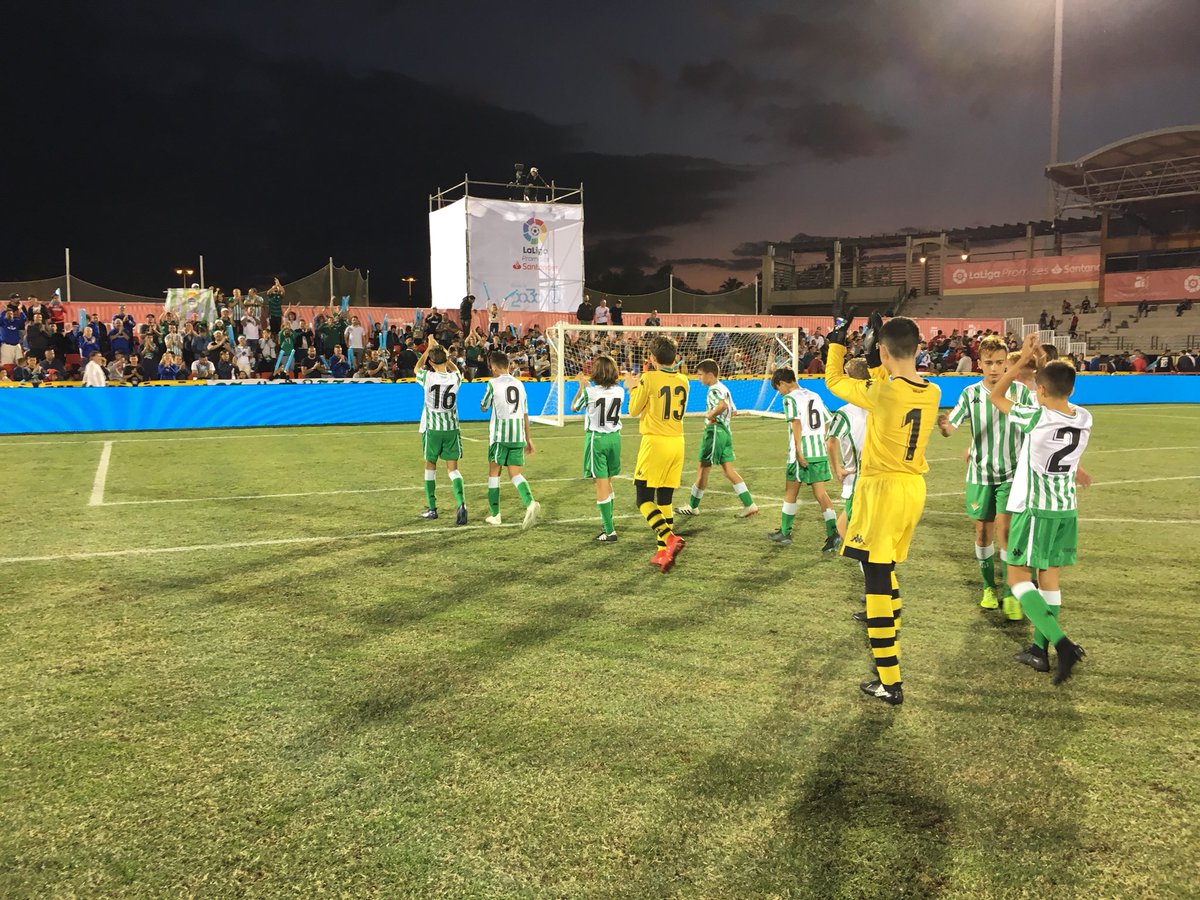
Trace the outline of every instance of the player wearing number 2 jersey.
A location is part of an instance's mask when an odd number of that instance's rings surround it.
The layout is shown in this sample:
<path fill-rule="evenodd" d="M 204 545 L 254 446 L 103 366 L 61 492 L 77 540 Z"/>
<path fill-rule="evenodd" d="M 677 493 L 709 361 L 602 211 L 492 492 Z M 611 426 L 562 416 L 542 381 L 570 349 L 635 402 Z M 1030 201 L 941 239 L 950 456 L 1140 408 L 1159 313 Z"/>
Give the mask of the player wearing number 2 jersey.
<path fill-rule="evenodd" d="M 697 516 L 712 466 L 719 465 L 730 482 L 743 507 L 737 514 L 737 518 L 748 518 L 759 512 L 748 489 L 733 465 L 735 460 L 730 423 L 736 410 L 730 390 L 719 380 L 719 364 L 714 359 L 705 359 L 697 364 L 696 373 L 706 390 L 706 425 L 701 443 L 697 479 L 691 488 L 689 506 L 675 508 L 676 515 Z"/>
<path fill-rule="evenodd" d="M 790 545 L 800 483 L 809 485 L 822 514 L 825 527 L 824 552 L 837 550 L 836 516 L 824 485 L 831 478 L 825 443 L 829 414 L 820 396 L 799 386 L 792 368 L 779 368 L 772 374 L 772 387 L 782 395 L 783 412 L 788 428 L 788 457 L 780 528 L 767 537 L 777 544 Z"/>
<path fill-rule="evenodd" d="M 1052 683 L 1060 684 L 1069 678 L 1075 664 L 1084 657 L 1084 650 L 1066 636 L 1058 621 L 1062 602 L 1060 568 L 1075 564 L 1077 548 L 1076 475 L 1091 433 L 1092 417 L 1087 410 L 1069 404 L 1076 373 L 1069 364 L 1055 359 L 1038 370 L 1035 379 L 1038 406 L 1014 404 L 1006 395 L 1019 367 L 1014 366 L 992 390 L 991 400 L 1025 436 L 1021 447 L 1007 507 L 1012 516 L 1009 538 L 1009 584 L 1034 628 L 1033 645 L 1015 658 L 1038 671 L 1049 671 L 1048 644 L 1055 644 L 1058 666 Z M 1022 350 L 1021 365 L 1032 363 L 1038 351 L 1037 335 L 1031 335 Z M 1038 571 L 1038 586 L 1032 584 L 1033 571 Z"/>
<path fill-rule="evenodd" d="M 491 377 L 481 404 L 481 410 L 491 410 L 488 459 L 489 463 L 488 496 L 490 515 L 484 519 L 489 524 L 497 526 L 502 524 L 500 508 L 500 474 L 502 468 L 507 468 L 512 482 L 525 508 L 522 531 L 535 525 L 540 509 L 522 472 L 526 450 L 531 454 L 536 451 L 529 436 L 526 392 L 523 383 L 511 375 L 509 357 L 501 351 L 493 351 L 488 356 L 488 364 Z"/>
<path fill-rule="evenodd" d="M 449 359 L 445 350 L 430 335 L 428 347 L 416 363 L 416 380 L 424 388 L 424 401 L 420 425 L 425 463 L 424 481 L 427 507 L 420 517 L 431 520 L 438 518 L 436 499 L 436 469 L 439 458 L 445 460 L 455 498 L 458 504 L 456 525 L 467 525 L 467 510 L 462 476 L 458 469 L 458 461 L 462 456 L 462 444 L 457 411 L 457 397 L 462 378 L 455 363 Z M 427 362 L 433 369 L 426 369 Z"/>
<path fill-rule="evenodd" d="M 615 543 L 617 539 L 613 516 L 614 496 L 611 479 L 621 472 L 621 408 L 625 400 L 625 392 L 619 381 L 618 367 L 612 357 L 603 354 L 594 361 L 591 384 L 586 374 L 580 373 L 578 377 L 578 390 L 572 402 L 572 411 L 583 411 L 585 424 L 584 475 L 594 479 L 597 506 L 602 520 L 603 529 L 595 540 L 600 543 Z"/>
<path fill-rule="evenodd" d="M 851 318 L 839 315 L 828 337 L 829 347 L 825 381 L 830 392 L 869 412 L 852 512 L 842 553 L 863 563 L 868 634 L 878 678 L 859 685 L 863 692 L 895 706 L 903 702 L 899 663 L 899 637 L 902 603 L 895 565 L 904 561 L 923 509 L 926 490 L 923 475 L 929 469 L 924 452 L 936 418 L 940 400 L 940 389 L 917 374 L 915 362 L 920 335 L 915 322 L 905 317 L 895 317 L 884 324 L 880 315 L 873 313 L 864 339 L 870 378 L 866 383 L 848 377 L 844 371 L 846 332 Z"/>
<path fill-rule="evenodd" d="M 677 346 L 674 340 L 664 335 L 655 339 L 649 348 L 653 367 L 640 377 L 628 375 L 625 386 L 629 391 L 629 413 L 640 416 L 639 430 L 642 436 L 634 476 L 638 507 L 657 536 L 658 550 L 650 562 L 664 572 L 668 572 L 686 543 L 673 532 L 673 492 L 680 484 L 685 446 L 682 426 L 688 398 L 689 379 L 678 371 Z"/>

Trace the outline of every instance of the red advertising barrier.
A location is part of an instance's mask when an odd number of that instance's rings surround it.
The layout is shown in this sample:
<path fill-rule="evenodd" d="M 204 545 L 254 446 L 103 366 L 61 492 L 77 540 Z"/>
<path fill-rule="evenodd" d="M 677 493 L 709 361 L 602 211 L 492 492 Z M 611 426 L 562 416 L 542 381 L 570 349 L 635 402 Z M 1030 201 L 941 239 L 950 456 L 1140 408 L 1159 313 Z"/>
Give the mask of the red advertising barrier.
<path fill-rule="evenodd" d="M 1100 267 L 1100 254 L 1072 254 L 1060 256 L 1027 258 L 993 261 L 949 263 L 943 270 L 943 293 L 947 295 L 978 293 L 1035 290 L 1069 289 L 1098 287 Z"/>
<path fill-rule="evenodd" d="M 1200 301 L 1200 268 L 1187 269 L 1176 269 L 1106 274 L 1104 280 L 1104 302 L 1108 304 L 1138 303 L 1144 300 L 1152 303 L 1178 301 L 1190 299 Z"/>

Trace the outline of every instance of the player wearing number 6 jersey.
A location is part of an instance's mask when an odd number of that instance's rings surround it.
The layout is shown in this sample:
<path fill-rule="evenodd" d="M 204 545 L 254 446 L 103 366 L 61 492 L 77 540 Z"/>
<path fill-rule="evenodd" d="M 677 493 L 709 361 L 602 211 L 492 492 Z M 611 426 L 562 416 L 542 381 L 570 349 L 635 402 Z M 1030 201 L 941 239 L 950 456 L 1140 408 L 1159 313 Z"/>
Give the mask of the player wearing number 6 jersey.
<path fill-rule="evenodd" d="M 583 465 L 584 476 L 594 479 L 597 504 L 604 528 L 595 540 L 600 543 L 615 543 L 617 539 L 613 518 L 614 494 L 611 479 L 621 472 L 621 408 L 625 399 L 625 392 L 619 382 L 618 368 L 611 356 L 603 355 L 595 359 L 590 385 L 586 374 L 580 373 L 578 377 L 578 390 L 572 402 L 572 412 L 585 411 L 585 441 Z"/>
<path fill-rule="evenodd" d="M 629 393 L 629 413 L 640 417 L 639 430 L 642 435 L 634 475 L 638 507 L 657 536 L 658 549 L 650 562 L 664 572 L 668 572 L 686 543 L 673 532 L 673 492 L 680 484 L 685 446 L 682 426 L 688 398 L 689 380 L 678 371 L 677 342 L 666 336 L 660 336 L 649 345 L 651 367 L 640 378 L 630 373 L 624 383 Z"/>
<path fill-rule="evenodd" d="M 494 351 L 487 356 L 491 377 L 481 404 L 481 410 L 491 410 L 488 459 L 489 463 L 488 496 L 490 515 L 484 519 L 489 524 L 498 526 L 502 524 L 500 509 L 500 474 L 502 468 L 507 468 L 512 482 L 525 508 L 522 531 L 535 525 L 540 509 L 522 472 L 526 452 L 536 452 L 529 435 L 526 391 L 523 384 L 511 375 L 509 357 L 504 352 Z"/>
<path fill-rule="evenodd" d="M 759 510 L 748 489 L 733 465 L 736 458 L 733 448 L 730 424 L 736 410 L 730 390 L 719 380 L 719 365 L 714 359 L 704 359 L 696 365 L 697 376 L 707 390 L 706 411 L 706 425 L 701 444 L 697 479 L 691 488 L 689 506 L 675 508 L 676 515 L 697 516 L 712 466 L 720 465 L 744 508 L 736 514 L 738 518 L 747 518 L 757 514 Z"/>
<path fill-rule="evenodd" d="M 420 517 L 431 520 L 438 518 L 436 499 L 436 469 L 439 458 L 445 460 L 455 498 L 458 503 L 456 525 L 467 525 L 467 510 L 462 476 L 458 469 L 458 461 L 462 456 L 462 444 L 456 405 L 461 376 L 456 365 L 431 334 L 427 348 L 416 363 L 416 380 L 424 388 L 424 402 L 420 424 L 425 462 L 424 480 L 427 508 Z M 427 362 L 433 369 L 426 369 Z"/>
<path fill-rule="evenodd" d="M 1087 410 L 1068 403 L 1075 383 L 1075 370 L 1062 360 L 1049 361 L 1035 375 L 1037 405 L 1014 404 L 1006 395 L 1019 369 L 1031 363 L 1038 353 L 1037 335 L 1029 335 L 1019 360 L 991 391 L 991 401 L 1024 434 L 1007 508 L 1012 516 L 1009 538 L 1008 582 L 1034 628 L 1034 644 L 1015 659 L 1041 672 L 1049 671 L 1048 644 L 1055 644 L 1058 665 L 1052 682 L 1057 685 L 1068 679 L 1075 664 L 1086 654 L 1066 636 L 1058 622 L 1062 602 L 1060 569 L 1076 562 L 1077 542 L 1076 476 L 1090 436 L 1092 417 Z M 1032 584 L 1033 571 L 1038 571 L 1038 586 Z"/>
<path fill-rule="evenodd" d="M 824 484 L 831 478 L 825 442 L 829 414 L 819 395 L 800 387 L 791 368 L 779 368 L 772 375 L 771 386 L 782 395 L 784 417 L 788 426 L 788 458 L 780 529 L 767 536 L 775 543 L 789 545 L 797 508 L 796 503 L 801 483 L 809 485 L 822 514 L 826 532 L 823 551 L 837 550 L 836 518 Z"/>
<path fill-rule="evenodd" d="M 926 445 L 935 423 L 940 400 L 940 389 L 917 374 L 915 362 L 920 336 L 916 323 L 906 317 L 896 317 L 883 324 L 880 314 L 873 314 L 864 339 L 870 378 L 866 383 L 848 377 L 844 371 L 846 332 L 852 319 L 835 306 L 835 326 L 828 336 L 829 347 L 825 381 L 831 393 L 869 412 L 853 509 L 842 553 L 863 563 L 868 634 L 878 678 L 859 685 L 862 692 L 896 706 L 904 701 L 899 667 L 902 600 L 895 567 L 905 559 L 925 502 Z"/>

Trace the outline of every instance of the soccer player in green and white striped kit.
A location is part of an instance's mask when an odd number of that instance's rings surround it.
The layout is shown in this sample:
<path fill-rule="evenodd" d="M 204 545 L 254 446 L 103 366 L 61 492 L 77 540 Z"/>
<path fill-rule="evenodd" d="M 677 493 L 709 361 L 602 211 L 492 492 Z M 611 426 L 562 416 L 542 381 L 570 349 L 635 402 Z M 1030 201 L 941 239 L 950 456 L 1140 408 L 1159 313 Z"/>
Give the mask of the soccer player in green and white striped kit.
<path fill-rule="evenodd" d="M 719 380 L 719 365 L 714 359 L 704 359 L 696 365 L 697 376 L 706 389 L 706 426 L 701 444 L 696 482 L 692 485 L 688 506 L 675 508 L 676 515 L 685 516 L 697 516 L 712 466 L 719 464 L 743 506 L 735 515 L 739 518 L 748 518 L 757 514 L 759 509 L 742 478 L 733 466 L 735 460 L 730 423 L 736 409 L 730 390 Z"/>
<path fill-rule="evenodd" d="M 587 375 L 581 371 L 577 377 L 579 386 L 571 405 L 572 412 L 585 411 L 585 441 L 583 467 L 585 476 L 594 479 L 597 506 L 601 517 L 603 529 L 595 540 L 599 543 L 615 543 L 618 539 L 614 524 L 613 506 L 615 498 L 611 479 L 621 472 L 621 408 L 627 396 L 621 383 L 618 367 L 611 356 L 603 355 L 595 359 L 590 383 Z"/>
<path fill-rule="evenodd" d="M 488 459 L 489 463 L 488 496 L 490 515 L 484 519 L 489 524 L 498 526 L 502 524 L 500 505 L 500 476 L 502 468 L 507 468 L 512 482 L 525 508 L 522 531 L 535 525 L 541 508 L 522 473 L 526 452 L 533 454 L 536 450 L 529 436 L 529 428 L 526 391 L 522 382 L 511 374 L 509 357 L 504 352 L 494 351 L 487 356 L 491 375 L 481 405 L 481 410 L 490 411 Z"/>
<path fill-rule="evenodd" d="M 948 437 L 965 421 L 969 420 L 972 436 L 966 475 L 965 505 L 968 516 L 975 522 L 975 554 L 983 582 L 982 609 L 996 609 L 1002 605 L 996 591 L 999 583 L 1003 592 L 1003 613 L 1009 620 L 1018 621 L 1023 618 L 1019 602 L 1006 587 L 1006 562 L 1007 502 L 1022 440 L 1022 434 L 991 401 L 988 395 L 1008 369 L 1008 352 L 1004 341 L 997 335 L 989 335 L 980 342 L 979 361 L 984 379 L 964 389 L 951 413 L 939 415 L 938 426 L 941 434 Z M 1024 406 L 1037 404 L 1028 388 L 1019 382 L 1011 380 L 1007 395 L 1011 401 Z M 997 536 L 1000 540 L 1001 569 L 998 583 L 995 570 Z"/>
<path fill-rule="evenodd" d="M 831 477 L 825 442 L 829 414 L 823 401 L 819 395 L 798 385 L 794 371 L 786 367 L 775 370 L 771 378 L 772 387 L 783 396 L 783 413 L 789 429 L 788 458 L 780 528 L 768 535 L 768 539 L 778 544 L 791 545 L 791 535 L 797 510 L 797 499 L 801 483 L 810 485 L 815 499 L 822 512 L 826 535 L 822 552 L 837 552 L 841 544 L 836 528 L 836 516 L 824 485 Z"/>
<path fill-rule="evenodd" d="M 416 380 L 423 387 L 424 399 L 420 424 L 425 464 L 424 479 L 427 508 L 420 516 L 431 521 L 438 518 L 436 499 L 436 466 L 439 459 L 445 460 L 457 506 L 456 525 L 466 525 L 468 520 L 463 479 L 457 464 L 462 455 L 462 443 L 456 404 L 462 377 L 455 363 L 437 342 L 434 336 L 430 334 L 426 350 L 416 363 Z M 433 369 L 426 369 L 427 361 Z"/>
<path fill-rule="evenodd" d="M 1050 360 L 1036 372 L 1036 404 L 1014 404 L 1006 392 L 1017 372 L 1011 369 L 991 391 L 992 402 L 1007 415 L 1011 424 L 1025 434 L 1007 507 L 1012 514 L 1008 582 L 1034 627 L 1033 646 L 1014 658 L 1040 672 L 1049 672 L 1048 645 L 1054 644 L 1057 658 L 1053 683 L 1059 685 L 1070 677 L 1075 664 L 1085 656 L 1083 649 L 1066 636 L 1059 621 L 1062 599 L 1060 575 L 1062 567 L 1075 565 L 1077 553 L 1077 479 L 1080 461 L 1089 441 L 1093 418 L 1087 410 L 1069 402 L 1077 373 L 1066 361 Z M 1038 355 L 1037 335 L 1031 335 L 1022 349 L 1021 366 L 1031 364 Z"/>

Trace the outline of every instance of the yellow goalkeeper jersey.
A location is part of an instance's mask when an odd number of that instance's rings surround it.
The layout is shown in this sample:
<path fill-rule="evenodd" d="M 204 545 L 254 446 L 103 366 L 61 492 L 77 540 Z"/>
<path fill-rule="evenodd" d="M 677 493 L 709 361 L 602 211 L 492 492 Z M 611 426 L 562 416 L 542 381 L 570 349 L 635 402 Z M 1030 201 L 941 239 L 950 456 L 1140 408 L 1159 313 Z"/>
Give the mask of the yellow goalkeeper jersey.
<path fill-rule="evenodd" d="M 689 386 L 689 378 L 678 372 L 670 372 L 654 369 L 643 374 L 637 387 L 629 393 L 629 414 L 640 416 L 639 431 L 644 435 L 682 437 L 684 413 L 687 405 Z"/>
<path fill-rule="evenodd" d="M 864 382 L 845 375 L 843 369 L 845 346 L 830 343 L 825 379 L 827 388 L 835 395 L 868 411 L 865 440 L 860 459 L 860 477 L 887 473 L 922 474 L 928 471 L 925 450 L 937 418 L 940 401 L 940 389 L 930 382 L 909 380 L 901 377 L 891 378 L 883 366 L 870 369 L 870 380 Z"/>

